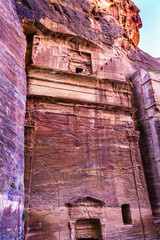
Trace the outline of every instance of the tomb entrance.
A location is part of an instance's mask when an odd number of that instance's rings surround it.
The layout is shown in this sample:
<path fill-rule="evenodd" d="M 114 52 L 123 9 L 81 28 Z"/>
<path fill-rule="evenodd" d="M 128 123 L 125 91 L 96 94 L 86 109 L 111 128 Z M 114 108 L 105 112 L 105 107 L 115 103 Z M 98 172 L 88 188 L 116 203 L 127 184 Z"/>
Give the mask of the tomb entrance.
<path fill-rule="evenodd" d="M 75 230 L 76 240 L 101 240 L 101 225 L 99 219 L 81 219 L 76 221 Z"/>
<path fill-rule="evenodd" d="M 106 226 L 104 214 L 104 210 L 103 208 L 105 204 L 106 203 L 101 200 L 97 199 L 90 196 L 84 196 L 79 198 L 71 200 L 67 204 L 69 212 L 69 216 L 70 220 L 69 223 L 71 236 L 71 240 L 105 240 L 106 238 Z"/>

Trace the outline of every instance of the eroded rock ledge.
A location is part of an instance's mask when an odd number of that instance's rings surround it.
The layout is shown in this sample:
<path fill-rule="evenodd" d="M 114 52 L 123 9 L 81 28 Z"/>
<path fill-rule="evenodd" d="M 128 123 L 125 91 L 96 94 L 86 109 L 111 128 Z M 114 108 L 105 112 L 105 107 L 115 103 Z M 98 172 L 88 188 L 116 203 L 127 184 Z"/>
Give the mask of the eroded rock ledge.
<path fill-rule="evenodd" d="M 94 41 L 99 39 L 99 35 L 101 32 L 102 38 L 99 40 L 107 43 L 108 39 L 120 37 L 127 38 L 133 43 L 137 45 L 139 41 L 139 29 L 142 25 L 139 15 L 139 9 L 134 5 L 132 1 L 116 1 L 118 0 L 110 1 L 112 0 L 104 1 L 93 1 L 91 0 L 87 1 L 81 0 L 77 2 L 73 0 L 67 1 L 30 1 L 17 1 L 17 7 L 19 15 L 22 20 L 26 20 L 40 22 L 48 28 L 53 30 L 54 26 L 55 28 L 57 22 L 62 31 L 66 31 L 71 33 Z M 123 30 L 122 32 L 121 27 Z"/>

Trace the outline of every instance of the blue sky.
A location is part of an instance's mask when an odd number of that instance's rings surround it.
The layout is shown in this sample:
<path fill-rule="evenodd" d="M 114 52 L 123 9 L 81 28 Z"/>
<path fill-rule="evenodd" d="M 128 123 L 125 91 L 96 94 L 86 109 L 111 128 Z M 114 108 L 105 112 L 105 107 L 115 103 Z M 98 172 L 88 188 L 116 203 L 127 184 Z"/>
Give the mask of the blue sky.
<path fill-rule="evenodd" d="M 160 59 L 160 0 L 132 0 L 137 6 L 140 10 L 140 16 L 142 20 L 143 26 L 141 30 L 140 31 L 140 40 L 139 47 L 144 51 L 148 53 L 154 57 L 159 57 Z"/>

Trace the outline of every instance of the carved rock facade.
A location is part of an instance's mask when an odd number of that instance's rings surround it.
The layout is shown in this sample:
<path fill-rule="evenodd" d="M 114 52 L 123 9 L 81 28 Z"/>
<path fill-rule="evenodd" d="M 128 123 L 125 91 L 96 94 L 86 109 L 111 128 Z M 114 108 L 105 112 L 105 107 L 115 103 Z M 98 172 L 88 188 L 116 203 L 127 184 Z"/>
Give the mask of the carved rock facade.
<path fill-rule="evenodd" d="M 147 181 L 150 200 L 154 217 L 154 221 L 156 225 L 158 231 L 160 231 L 160 223 L 159 219 L 160 211 L 160 190 L 159 186 L 160 182 L 160 139 L 160 123 L 159 106 L 160 102 L 159 91 L 160 77 L 157 73 L 153 73 L 147 72 L 141 69 L 141 70 L 133 75 L 134 91 L 133 90 L 135 106 L 137 107 L 137 113 L 136 113 L 138 121 L 137 123 L 139 128 L 141 131 L 140 146 L 142 154 L 142 160 Z"/>
<path fill-rule="evenodd" d="M 39 33 L 33 37 L 32 64 L 28 69 L 28 94 L 26 118 L 26 162 L 25 175 L 27 220 L 26 239 L 59 239 L 76 239 L 84 239 L 89 238 L 100 239 L 117 239 L 118 236 L 122 238 L 143 239 L 144 235 L 149 239 L 155 238 L 154 234 L 150 229 L 151 214 L 138 147 L 138 138 L 136 134 L 132 117 L 131 92 L 131 86 L 126 81 L 120 67 L 121 61 L 116 58 L 107 62 L 106 57 L 108 46 L 103 45 L 103 50 L 89 42 L 76 38 L 63 34 L 56 34 L 49 36 L 45 36 Z M 102 199 L 104 203 L 103 210 L 98 210 L 99 208 L 83 204 L 74 208 L 73 213 L 65 204 L 73 198 L 80 197 L 86 195 L 98 199 Z M 126 203 L 130 208 L 132 221 L 128 223 L 123 222 L 122 207 Z M 94 229 L 94 221 L 99 221 L 99 228 L 100 232 L 95 235 L 89 230 L 84 233 L 79 230 L 87 224 Z M 102 223 L 107 222 L 103 228 Z M 67 227 L 69 223 L 71 230 Z"/>

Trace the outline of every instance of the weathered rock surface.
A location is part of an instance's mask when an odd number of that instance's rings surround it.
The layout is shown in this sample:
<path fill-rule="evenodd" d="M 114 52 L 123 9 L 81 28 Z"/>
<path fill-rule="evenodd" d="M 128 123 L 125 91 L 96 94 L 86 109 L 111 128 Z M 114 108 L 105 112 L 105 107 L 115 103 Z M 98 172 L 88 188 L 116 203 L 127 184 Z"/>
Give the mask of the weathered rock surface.
<path fill-rule="evenodd" d="M 124 5 L 118 2 L 113 6 L 108 2 L 80 2 L 76 4 L 72 2 L 59 1 L 49 4 L 45 3 L 45 8 L 36 25 L 29 21 L 26 16 L 22 16 L 25 31 L 28 36 L 27 64 L 28 74 L 28 95 L 26 119 L 26 171 L 25 175 L 26 197 L 26 208 L 28 215 L 26 226 L 26 239 L 78 239 L 82 238 L 109 239 L 115 239 L 119 238 L 126 239 L 158 239 L 155 235 L 152 224 L 151 213 L 138 147 L 138 139 L 133 120 L 131 98 L 131 87 L 129 80 L 134 72 L 142 66 L 146 69 L 159 68 L 159 63 L 134 47 L 135 43 L 138 42 L 138 28 L 141 24 L 138 15 L 138 10 L 131 2 L 127 4 L 126 21 L 123 26 L 125 30 L 121 29 L 122 21 L 118 17 L 119 12 L 123 12 Z M 122 208 L 126 204 L 130 207 L 131 221 L 126 223 L 122 221 L 123 215 Z M 72 199 L 78 199 L 82 203 L 75 206 L 68 205 Z M 103 206 L 94 206 L 96 199 L 104 202 Z M 137 22 L 129 20 L 134 12 L 137 17 Z M 31 8 L 31 16 L 35 17 L 35 10 Z M 93 219 L 97 221 L 98 229 L 95 228 Z M 92 202 L 83 202 L 91 196 Z M 115 16 L 117 20 L 113 18 L 116 6 L 117 11 Z M 152 60 L 147 66 L 147 58 Z M 131 228 L 125 227 L 125 224 L 129 224 Z"/>
<path fill-rule="evenodd" d="M 39 30 L 45 34 L 57 32 L 77 37 L 81 37 L 86 40 L 103 47 L 103 44 L 111 46 L 112 54 L 123 58 L 124 56 L 131 60 L 131 63 L 134 73 L 135 69 L 143 68 L 147 71 L 160 71 L 160 62 L 146 53 L 135 47 L 139 41 L 139 29 L 142 25 L 139 15 L 139 9 L 135 6 L 131 0 L 127 1 L 117 0 L 100 0 L 96 1 L 90 0 L 79 0 L 78 2 L 73 0 L 66 0 L 64 1 L 60 0 L 56 1 L 44 0 L 39 1 L 35 0 L 17 0 L 17 11 L 23 25 L 26 35 L 34 34 Z"/>
<path fill-rule="evenodd" d="M 25 66 L 24 62 L 25 60 L 26 42 L 22 27 L 17 15 L 16 9 L 14 5 L 14 1 L 5 1 L 1 0 L 0 23 L 0 239 L 10 240 L 11 239 L 21 239 L 23 234 L 23 222 L 22 220 L 24 204 L 24 185 L 23 181 L 24 173 L 24 125 L 25 109 L 26 89 Z"/>
<path fill-rule="evenodd" d="M 76 35 L 80 35 L 89 39 L 98 40 L 101 35 L 100 41 L 108 41 L 108 38 L 115 38 L 123 35 L 129 39 L 136 45 L 138 44 L 139 40 L 139 29 L 142 25 L 141 20 L 139 16 L 139 9 L 134 5 L 132 1 L 128 1 L 114 0 L 115 1 L 108 0 L 106 1 L 102 0 L 97 1 L 89 0 L 88 1 L 84 0 L 76 1 L 72 0 L 68 1 L 29 1 L 20 1 L 18 0 L 17 3 L 18 12 L 21 18 L 26 20 L 33 21 L 41 22 L 44 26 L 48 26 L 50 28 L 55 27 L 53 22 L 57 22 L 61 24 L 63 30 L 67 28 Z M 52 24 L 49 24 L 48 20 L 52 20 Z M 99 30 L 100 34 L 96 34 L 97 31 L 92 30 Z M 117 25 L 119 21 L 121 28 Z M 77 28 L 77 23 L 78 25 L 81 28 Z"/>
<path fill-rule="evenodd" d="M 128 239 L 158 239 L 153 226 L 151 207 L 156 216 L 155 223 L 159 224 L 159 174 L 159 128 L 153 123 L 157 121 L 159 108 L 157 99 L 155 105 L 151 107 L 152 121 L 143 104 L 145 98 L 152 102 L 155 97 L 152 82 L 156 83 L 156 88 L 159 89 L 159 80 L 154 81 L 147 79 L 147 86 L 152 92 L 141 94 L 143 78 L 136 72 L 143 68 L 146 72 L 151 71 L 158 73 L 160 69 L 160 62 L 142 51 L 136 47 L 139 40 L 139 29 L 142 25 L 139 16 L 139 10 L 131 1 L 109 0 L 104 1 L 82 0 L 77 1 L 73 0 L 15 0 L 17 13 L 22 23 L 27 42 L 26 58 L 25 60 L 27 76 L 27 103 L 25 127 L 25 208 L 27 212 L 27 217 L 25 223 L 25 239 L 61 240 L 90 239 L 90 238 L 107 240 Z M 2 96 L 2 124 L 2 137 L 7 136 L 7 142 L 3 137 L 2 142 L 5 149 L 2 153 L 3 160 L 2 177 L 4 179 L 2 201 L 7 200 L 2 207 L 2 239 L 21 239 L 23 227 L 22 217 L 23 205 L 23 133 L 25 90 L 24 55 L 25 49 L 25 40 L 12 1 L 6 6 L 3 2 L 4 10 L 0 15 L 0 19 L 4 19 L 4 14 L 8 15 L 9 25 L 6 25 L 7 34 L 2 33 L 2 60 L 6 76 L 1 80 Z M 139 139 L 135 121 L 140 122 L 140 126 L 145 128 L 145 136 L 141 130 L 140 142 L 147 144 L 140 145 L 147 182 L 146 186 L 138 143 Z M 135 117 L 134 110 L 135 105 L 140 113 Z M 130 79 L 133 84 L 133 92 L 136 97 L 133 102 L 132 86 Z M 148 171 L 148 165 L 152 170 L 152 177 Z M 150 203 L 148 197 L 147 186 L 150 194 Z M 12 24 L 12 16 L 17 25 Z M 152 134 L 152 141 L 147 142 Z M 144 151 L 149 148 L 149 154 Z M 10 36 L 5 43 L 6 36 Z M 153 148 L 148 147 L 153 144 Z"/>
<path fill-rule="evenodd" d="M 137 111 L 138 126 L 142 133 L 140 140 L 140 146 L 142 154 L 142 159 L 148 185 L 149 195 L 155 222 L 157 224 L 157 228 L 160 229 L 160 223 L 159 219 L 160 213 L 160 157 L 160 147 L 159 149 L 160 141 L 160 116 L 159 112 L 160 100 L 159 92 L 160 88 L 160 75 L 156 73 L 149 73 L 141 69 L 140 71 L 133 75 L 134 92 L 133 90 L 134 96 L 134 100 Z"/>

